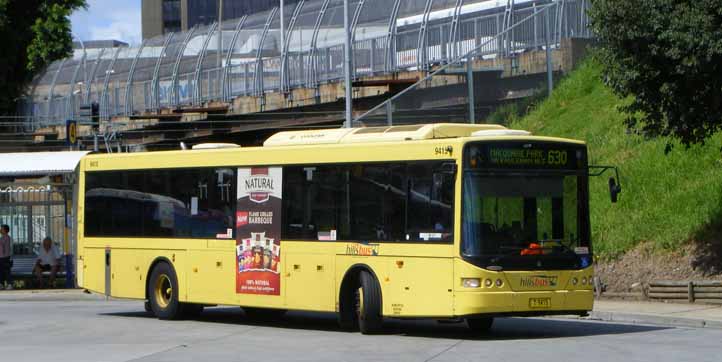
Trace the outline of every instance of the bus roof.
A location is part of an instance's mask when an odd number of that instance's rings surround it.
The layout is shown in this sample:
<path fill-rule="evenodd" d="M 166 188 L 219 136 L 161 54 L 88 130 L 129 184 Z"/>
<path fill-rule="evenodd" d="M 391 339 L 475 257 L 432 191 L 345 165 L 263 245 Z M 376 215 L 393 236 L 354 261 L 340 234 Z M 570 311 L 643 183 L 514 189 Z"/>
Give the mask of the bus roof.
<path fill-rule="evenodd" d="M 486 131 L 494 131 L 496 135 L 502 135 L 507 132 L 520 132 L 515 130 L 510 130 L 500 125 L 484 124 L 438 123 L 436 124 L 424 124 L 393 126 L 312 130 L 279 132 L 268 138 L 264 143 L 264 147 L 292 146 L 326 144 L 374 143 L 379 142 L 391 142 L 448 138 L 467 137 Z"/>
<path fill-rule="evenodd" d="M 390 146 L 397 145 L 405 141 L 433 141 L 448 142 L 454 139 L 462 143 L 466 141 L 519 140 L 572 143 L 585 144 L 579 140 L 540 136 L 534 136 L 525 131 L 509 129 L 500 125 L 480 124 L 438 123 L 434 124 L 426 124 L 395 126 L 327 129 L 296 131 L 286 131 L 277 133 L 267 139 L 262 147 L 232 148 L 226 148 L 206 147 L 209 149 L 177 150 L 170 150 L 150 153 L 158 155 L 171 156 L 188 156 L 203 153 L 225 154 L 229 152 L 235 153 L 241 151 L 256 152 L 264 149 L 282 151 L 287 147 L 291 149 L 302 149 L 308 146 L 330 147 L 357 146 L 362 147 L 366 144 L 382 144 Z M 129 157 L 137 157 L 147 153 L 126 153 L 122 154 L 89 154 L 82 159 L 105 159 L 109 158 L 118 159 Z M 168 166 L 180 161 L 174 159 Z"/>

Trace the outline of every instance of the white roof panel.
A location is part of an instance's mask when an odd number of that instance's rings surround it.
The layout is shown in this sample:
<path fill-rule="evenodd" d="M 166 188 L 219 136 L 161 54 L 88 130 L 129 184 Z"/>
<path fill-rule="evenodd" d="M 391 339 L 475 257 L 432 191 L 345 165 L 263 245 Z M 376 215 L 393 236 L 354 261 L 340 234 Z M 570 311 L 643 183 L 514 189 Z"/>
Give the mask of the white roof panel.
<path fill-rule="evenodd" d="M 65 151 L 61 152 L 37 152 L 15 153 L 0 153 L 0 176 L 17 176 L 48 175 L 66 173 L 74 171 L 82 157 L 89 153 L 89 151 Z"/>

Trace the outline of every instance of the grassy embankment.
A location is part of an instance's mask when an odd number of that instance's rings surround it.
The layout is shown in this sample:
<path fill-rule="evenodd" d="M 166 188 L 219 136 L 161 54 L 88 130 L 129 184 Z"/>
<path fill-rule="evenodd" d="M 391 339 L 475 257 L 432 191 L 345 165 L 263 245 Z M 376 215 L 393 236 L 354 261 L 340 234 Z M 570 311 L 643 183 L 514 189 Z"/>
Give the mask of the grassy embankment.
<path fill-rule="evenodd" d="M 676 144 L 671 153 L 665 155 L 664 151 L 667 139 L 648 140 L 638 135 L 628 134 L 623 123 L 625 117 L 616 109 L 622 102 L 601 81 L 601 67 L 592 60 L 588 60 L 559 84 L 550 98 L 545 100 L 523 118 L 511 120 L 510 127 L 529 130 L 538 135 L 558 136 L 584 140 L 589 144 L 590 164 L 615 165 L 620 168 L 623 191 L 617 204 L 610 203 L 607 187 L 608 175 L 590 179 L 592 233 L 597 255 L 615 256 L 632 248 L 640 242 L 651 242 L 655 249 L 676 250 L 689 241 L 710 238 L 710 229 L 719 230 L 722 223 L 722 161 L 720 155 L 722 135 L 718 134 L 704 145 L 688 148 Z"/>

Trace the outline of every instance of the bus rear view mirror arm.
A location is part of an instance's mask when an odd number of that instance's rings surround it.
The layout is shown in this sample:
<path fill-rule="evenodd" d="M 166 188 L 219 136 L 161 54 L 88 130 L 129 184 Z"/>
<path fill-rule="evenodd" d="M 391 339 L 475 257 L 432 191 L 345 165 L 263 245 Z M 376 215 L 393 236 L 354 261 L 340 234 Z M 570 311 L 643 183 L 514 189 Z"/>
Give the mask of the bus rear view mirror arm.
<path fill-rule="evenodd" d="M 592 166 L 588 166 L 589 170 L 589 176 L 600 176 L 609 170 L 613 170 L 615 174 L 615 177 L 610 177 L 608 182 L 611 202 L 615 204 L 618 200 L 618 197 L 622 190 L 619 174 L 618 170 L 616 166 Z"/>

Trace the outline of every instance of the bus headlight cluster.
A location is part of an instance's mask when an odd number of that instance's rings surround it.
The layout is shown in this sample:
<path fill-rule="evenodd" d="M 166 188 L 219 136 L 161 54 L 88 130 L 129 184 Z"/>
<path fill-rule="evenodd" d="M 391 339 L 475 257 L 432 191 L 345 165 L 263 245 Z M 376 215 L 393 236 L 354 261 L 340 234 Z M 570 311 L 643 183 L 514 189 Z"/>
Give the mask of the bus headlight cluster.
<path fill-rule="evenodd" d="M 581 286 L 587 286 L 587 285 L 591 286 L 593 283 L 593 277 L 591 276 L 587 276 L 585 275 L 580 278 L 576 277 L 572 277 L 571 280 L 571 284 L 576 287 L 581 281 Z"/>
<path fill-rule="evenodd" d="M 481 280 L 478 278 L 462 278 L 462 286 L 465 288 L 479 288 L 481 285 Z"/>

